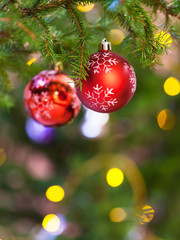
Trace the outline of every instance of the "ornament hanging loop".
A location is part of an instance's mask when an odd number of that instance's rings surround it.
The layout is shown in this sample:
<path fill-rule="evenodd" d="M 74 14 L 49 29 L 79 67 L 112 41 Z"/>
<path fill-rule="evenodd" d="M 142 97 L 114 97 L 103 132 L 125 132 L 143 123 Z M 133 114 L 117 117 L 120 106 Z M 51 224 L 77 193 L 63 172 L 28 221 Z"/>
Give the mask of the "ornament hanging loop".
<path fill-rule="evenodd" d="M 99 50 L 102 51 L 108 51 L 112 50 L 111 45 L 111 43 L 107 41 L 106 37 L 105 39 L 104 37 L 99 45 L 100 46 Z"/>
<path fill-rule="evenodd" d="M 63 66 L 62 62 L 58 62 L 58 64 L 57 62 L 54 68 L 57 73 L 61 73 L 63 70 Z"/>

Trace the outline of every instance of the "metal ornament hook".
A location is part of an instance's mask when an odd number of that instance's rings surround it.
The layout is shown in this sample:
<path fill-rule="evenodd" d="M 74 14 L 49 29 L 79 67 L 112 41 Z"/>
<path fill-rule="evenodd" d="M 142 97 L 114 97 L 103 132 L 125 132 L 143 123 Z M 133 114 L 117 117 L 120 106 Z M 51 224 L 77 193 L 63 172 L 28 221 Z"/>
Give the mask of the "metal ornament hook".
<path fill-rule="evenodd" d="M 101 46 L 101 51 L 104 51 L 102 50 L 107 51 L 113 49 L 111 47 L 111 43 L 106 40 L 108 39 L 104 38 L 103 38 L 100 44 Z"/>

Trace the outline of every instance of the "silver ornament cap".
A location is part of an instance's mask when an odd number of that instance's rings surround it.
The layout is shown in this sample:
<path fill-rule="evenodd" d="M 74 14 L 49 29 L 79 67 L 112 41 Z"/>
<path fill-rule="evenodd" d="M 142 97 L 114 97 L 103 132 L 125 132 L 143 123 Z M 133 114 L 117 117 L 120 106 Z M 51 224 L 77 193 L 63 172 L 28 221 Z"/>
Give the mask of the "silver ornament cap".
<path fill-rule="evenodd" d="M 111 47 L 111 43 L 106 40 L 108 39 L 104 38 L 103 38 L 100 44 L 101 48 L 101 51 L 107 51 L 113 49 Z"/>

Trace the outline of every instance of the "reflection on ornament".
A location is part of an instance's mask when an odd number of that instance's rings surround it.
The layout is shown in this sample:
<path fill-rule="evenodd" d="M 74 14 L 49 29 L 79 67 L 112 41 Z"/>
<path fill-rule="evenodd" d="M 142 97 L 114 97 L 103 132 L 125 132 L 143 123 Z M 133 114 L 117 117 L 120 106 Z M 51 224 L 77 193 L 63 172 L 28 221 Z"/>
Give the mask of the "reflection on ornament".
<path fill-rule="evenodd" d="M 65 194 L 63 188 L 57 185 L 56 185 L 49 187 L 46 192 L 46 196 L 48 199 L 49 200 L 53 202 L 59 202 L 63 199 Z"/>
<path fill-rule="evenodd" d="M 110 216 L 110 220 L 113 222 L 120 222 L 124 221 L 127 216 L 127 214 L 125 210 L 121 208 L 115 208 L 111 210 L 109 216 Z"/>
<path fill-rule="evenodd" d="M 134 94 L 136 87 L 136 78 L 135 73 L 133 68 L 128 61 L 118 54 L 110 51 L 111 47 L 110 43 L 104 39 L 101 43 L 101 51 L 95 53 L 90 56 L 89 63 L 88 67 L 86 80 L 82 80 L 82 91 L 80 88 L 76 88 L 77 94 L 82 103 L 88 108 L 98 112 L 107 113 L 116 111 L 121 108 L 125 106 L 130 100 Z"/>
<path fill-rule="evenodd" d="M 79 11 L 84 12 L 88 12 L 92 10 L 94 6 L 93 2 L 91 5 L 91 3 L 83 5 L 85 4 L 81 3 L 80 4 L 79 3 L 77 7 Z"/>
<path fill-rule="evenodd" d="M 122 42 L 125 37 L 125 35 L 121 30 L 117 29 L 114 29 L 110 31 L 108 35 L 108 38 L 110 42 L 114 45 L 118 45 Z"/>
<path fill-rule="evenodd" d="M 153 208 L 151 206 L 147 205 L 146 205 L 142 207 L 142 209 L 138 215 L 137 213 L 137 215 L 139 219 L 140 224 L 144 224 L 149 222 L 152 221 L 152 220 L 154 216 L 154 212 L 155 212 Z"/>
<path fill-rule="evenodd" d="M 160 112 L 159 113 L 157 117 L 157 121 L 160 128 L 164 130 L 169 130 L 173 128 L 175 124 L 175 116 L 173 112 L 169 109 L 165 109 Z"/>
<path fill-rule="evenodd" d="M 25 125 L 26 131 L 26 132 L 29 138 L 34 142 L 41 144 L 48 144 L 52 142 L 53 141 L 55 136 L 55 132 L 54 128 L 44 126 L 31 118 L 29 118 L 26 122 L 26 127 Z"/>
<path fill-rule="evenodd" d="M 70 84 L 73 80 L 66 76 L 65 74 L 57 72 L 53 70 L 48 71 L 42 71 L 31 80 L 28 84 L 25 89 L 24 94 L 25 107 L 30 116 L 40 123 L 46 126 L 60 126 L 65 124 L 73 120 L 73 119 L 78 113 L 80 109 L 81 104 L 79 100 L 76 95 L 74 88 Z"/>
<path fill-rule="evenodd" d="M 180 84 L 179 80 L 173 77 L 170 77 L 165 81 L 164 86 L 164 90 L 166 93 L 167 94 L 170 96 L 174 96 L 179 94 L 180 92 Z"/>
<path fill-rule="evenodd" d="M 166 31 L 162 31 L 158 33 L 154 36 L 154 37 L 158 42 L 164 45 L 170 46 L 173 42 L 172 38 L 170 34 L 165 32 Z"/>
<path fill-rule="evenodd" d="M 121 185 L 124 179 L 124 175 L 122 171 L 118 168 L 112 168 L 107 172 L 106 179 L 108 184 L 112 187 L 117 187 Z"/>

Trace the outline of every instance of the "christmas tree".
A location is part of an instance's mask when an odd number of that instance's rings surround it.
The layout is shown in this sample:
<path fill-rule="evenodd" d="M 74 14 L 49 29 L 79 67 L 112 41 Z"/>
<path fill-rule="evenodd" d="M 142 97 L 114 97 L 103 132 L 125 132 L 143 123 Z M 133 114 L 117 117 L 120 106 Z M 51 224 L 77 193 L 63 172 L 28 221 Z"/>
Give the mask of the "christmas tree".
<path fill-rule="evenodd" d="M 24 1 L 2 0 L 0 4 L 0 149 L 0 240 L 43 240 L 60 239 L 64 240 L 75 239 L 86 240 L 95 239 L 156 240 L 177 239 L 180 234 L 179 225 L 179 176 L 180 169 L 179 158 L 180 106 L 179 95 L 180 91 L 179 54 L 180 2 L 176 0 L 171 1 L 157 0 L 101 0 L 97 1 L 57 0 L 43 1 L 33 0 Z M 92 101 L 96 108 L 97 102 L 103 113 L 95 112 L 83 106 L 79 112 L 79 103 L 74 104 L 74 98 L 65 96 L 61 84 L 67 92 L 75 91 L 74 87 L 67 87 L 69 80 L 50 85 L 51 89 L 56 89 L 52 98 L 60 104 L 66 100 L 70 106 L 67 111 L 61 110 L 69 114 L 59 122 L 41 125 L 38 117 L 34 117 L 29 111 L 30 116 L 25 112 L 23 96 L 24 90 L 28 83 L 39 76 L 48 79 L 55 75 L 67 78 L 74 82 L 78 95 L 84 92 L 83 83 L 88 81 L 89 72 L 95 65 L 95 74 L 100 77 L 99 71 L 103 69 L 108 75 L 111 68 L 105 69 L 104 62 L 98 66 L 88 57 L 98 51 L 98 46 L 105 37 L 111 43 L 113 52 L 124 57 L 125 64 L 130 70 L 132 65 L 136 73 L 137 87 L 131 101 L 118 111 L 111 113 L 106 112 L 106 107 L 100 98 L 94 102 L 94 94 L 100 95 L 103 88 L 96 85 L 95 93 L 87 93 L 88 101 Z M 113 108 L 117 100 L 111 88 L 107 88 L 104 94 L 109 100 L 102 100 Z M 116 59 L 106 59 L 112 68 L 117 67 Z M 41 114 L 42 105 L 33 107 Z M 68 123 L 56 128 L 49 127 Z M 50 112 L 52 105 L 46 105 Z"/>

